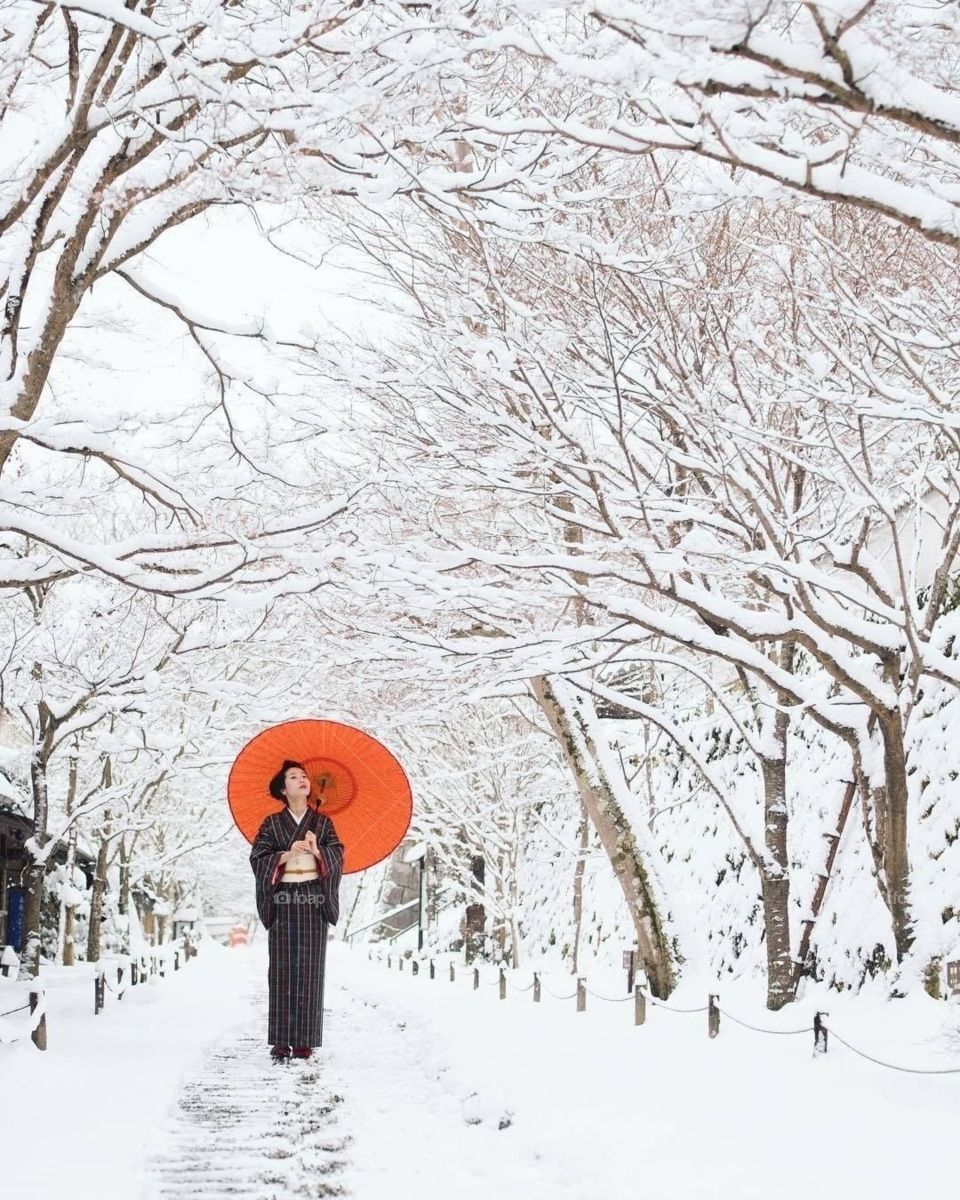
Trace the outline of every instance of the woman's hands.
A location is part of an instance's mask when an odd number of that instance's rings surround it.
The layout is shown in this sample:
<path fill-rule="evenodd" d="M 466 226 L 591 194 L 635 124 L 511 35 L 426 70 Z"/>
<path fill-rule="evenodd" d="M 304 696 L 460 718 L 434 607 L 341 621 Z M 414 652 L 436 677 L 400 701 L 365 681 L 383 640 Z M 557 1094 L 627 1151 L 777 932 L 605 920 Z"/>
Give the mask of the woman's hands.
<path fill-rule="evenodd" d="M 279 861 L 284 864 L 298 854 L 305 853 L 315 853 L 316 842 L 315 837 L 312 832 L 308 832 L 306 839 L 301 839 L 294 842 L 290 849 L 282 853 Z"/>
<path fill-rule="evenodd" d="M 317 857 L 320 855 L 315 833 L 309 829 L 303 839 L 299 839 L 293 843 L 290 849 L 282 853 L 280 857 L 280 863 L 285 864 L 297 854 L 305 853 L 309 853 Z"/>

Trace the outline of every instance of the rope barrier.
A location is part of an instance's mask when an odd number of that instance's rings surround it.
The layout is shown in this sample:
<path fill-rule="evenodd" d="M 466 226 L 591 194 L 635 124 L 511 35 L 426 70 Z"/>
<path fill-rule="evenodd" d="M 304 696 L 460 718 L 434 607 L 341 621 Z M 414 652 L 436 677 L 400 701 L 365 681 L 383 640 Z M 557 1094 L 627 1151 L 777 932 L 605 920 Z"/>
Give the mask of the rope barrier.
<path fill-rule="evenodd" d="M 800 1029 L 782 1030 L 777 1030 L 755 1026 L 744 1021 L 736 1017 L 727 1010 L 721 1008 L 720 1010 L 723 1017 L 730 1019 L 736 1024 L 756 1032 L 775 1035 L 786 1036 L 793 1036 L 803 1034 L 809 1034 L 813 1032 L 813 1026 Z"/>
<path fill-rule="evenodd" d="M 919 1075 L 960 1075 L 960 1066 L 952 1068 L 914 1068 L 888 1062 L 861 1050 L 847 1041 L 840 1035 L 824 1024 L 821 1028 L 846 1048 L 858 1056 L 879 1066 L 903 1073 Z M 757 1033 L 778 1036 L 793 1036 L 808 1035 L 815 1032 L 814 1026 L 781 1030 L 758 1026 L 745 1021 L 717 1005 L 716 1010 L 725 1018 L 744 1028 Z M 644 997 L 653 1007 L 681 1015 L 701 1014 L 709 1011 L 710 1005 L 688 1008 L 680 1008 L 649 997 Z M 601 1001 L 618 1003 L 635 999 L 633 993 L 618 997 L 608 997 L 585 987 L 586 993 Z M 577 990 L 567 995 L 557 995 L 541 980 L 541 990 L 558 1001 L 566 1001 L 576 998 Z M 521 988 L 516 986 L 507 978 L 508 987 L 514 992 L 523 993 L 534 987 L 535 981 Z M 499 986 L 499 978 L 492 981 L 480 981 L 488 986 Z"/>
<path fill-rule="evenodd" d="M 560 1000 L 568 1000 L 576 997 L 577 993 L 576 992 L 563 996 L 558 996 L 549 989 L 545 984 L 541 983 L 542 990 L 555 999 Z"/>
<path fill-rule="evenodd" d="M 913 1068 L 887 1062 L 874 1057 L 853 1046 L 831 1028 L 827 1028 L 827 1032 L 849 1050 L 861 1057 L 877 1065 L 903 1073 L 922 1075 L 945 1075 L 960 1074 L 960 1067 L 950 1068 Z"/>
<path fill-rule="evenodd" d="M 37 1002 L 32 1014 L 28 1027 L 23 1029 L 15 1037 L 3 1039 L 5 1044 L 10 1044 L 21 1040 L 26 1036 L 36 1041 L 38 1028 L 45 1017 L 46 1011 L 46 1000 L 45 991 L 41 989 L 32 991 L 31 995 L 36 995 Z M 32 1005 L 29 1003 L 0 1013 L 0 1019 L 24 1011 L 30 1011 Z M 46 1048 L 45 1040 L 43 1044 L 37 1040 L 37 1044 L 41 1050 Z"/>
<path fill-rule="evenodd" d="M 634 999 L 633 995 L 629 994 L 619 997 L 607 997 L 595 992 L 589 988 L 585 988 L 586 992 L 590 995 L 602 1001 L 611 1002 L 621 1002 Z"/>
<path fill-rule="evenodd" d="M 710 1006 L 706 1005 L 695 1008 L 679 1008 L 667 1005 L 662 1002 L 650 998 L 649 1003 L 654 1007 L 679 1014 L 692 1014 L 707 1012 Z"/>
<path fill-rule="evenodd" d="M 107 989 L 116 994 L 116 989 L 108 982 L 106 974 L 107 968 L 102 968 L 96 972 L 95 977 L 97 979 L 102 979 L 104 984 Z"/>
<path fill-rule="evenodd" d="M 18 1012 L 23 1011 L 29 1010 L 30 1006 L 31 1005 L 27 1004 L 0 1014 L 0 1018 L 8 1016 Z"/>

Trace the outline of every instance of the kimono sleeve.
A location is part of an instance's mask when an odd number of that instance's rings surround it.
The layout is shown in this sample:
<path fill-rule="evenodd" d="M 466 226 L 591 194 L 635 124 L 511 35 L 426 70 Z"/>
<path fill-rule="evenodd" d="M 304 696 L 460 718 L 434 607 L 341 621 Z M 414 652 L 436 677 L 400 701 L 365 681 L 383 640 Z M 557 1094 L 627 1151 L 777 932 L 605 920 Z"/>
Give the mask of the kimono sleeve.
<path fill-rule="evenodd" d="M 282 872 L 282 864 L 279 859 L 286 848 L 279 845 L 271 819 L 267 817 L 263 822 L 252 845 L 250 861 L 255 877 L 257 913 L 264 927 L 269 929 L 273 918 L 273 895 L 276 883 Z"/>
<path fill-rule="evenodd" d="M 335 925 L 339 918 L 339 891 L 342 875 L 344 855 L 344 846 L 337 834 L 332 821 L 324 817 L 318 830 L 316 855 L 324 894 L 324 910 L 329 923 Z"/>

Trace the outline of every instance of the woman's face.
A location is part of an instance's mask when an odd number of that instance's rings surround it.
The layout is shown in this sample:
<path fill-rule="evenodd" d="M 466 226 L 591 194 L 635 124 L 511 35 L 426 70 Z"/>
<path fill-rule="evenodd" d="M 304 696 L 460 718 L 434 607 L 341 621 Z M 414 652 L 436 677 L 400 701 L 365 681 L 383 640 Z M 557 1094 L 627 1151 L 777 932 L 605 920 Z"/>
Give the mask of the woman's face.
<path fill-rule="evenodd" d="M 285 774 L 283 791 L 287 798 L 288 802 L 306 800 L 309 795 L 311 784 L 306 772 L 297 767 L 288 769 Z"/>

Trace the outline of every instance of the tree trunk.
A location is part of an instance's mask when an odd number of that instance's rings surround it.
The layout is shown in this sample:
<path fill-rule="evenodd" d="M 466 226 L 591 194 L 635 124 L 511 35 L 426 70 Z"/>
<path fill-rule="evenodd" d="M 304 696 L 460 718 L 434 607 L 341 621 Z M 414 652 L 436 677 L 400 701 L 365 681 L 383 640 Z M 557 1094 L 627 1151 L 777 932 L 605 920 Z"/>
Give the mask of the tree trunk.
<path fill-rule="evenodd" d="M 58 939 L 59 961 L 64 965 L 75 965 L 75 948 L 73 942 L 75 922 L 75 906 L 61 898 L 60 911 L 60 920 L 58 926 Z M 69 835 L 65 872 L 65 891 L 73 888 L 73 877 L 75 862 L 77 835 L 76 826 L 72 826 Z"/>
<path fill-rule="evenodd" d="M 54 290 L 43 334 L 27 354 L 27 369 L 24 376 L 21 390 L 9 414 L 20 421 L 29 421 L 35 413 L 46 384 L 56 354 L 78 306 L 78 298 L 59 285 Z M 0 432 L 0 475 L 2 473 L 19 435 L 16 428 Z M 63 261 L 58 265 L 57 278 L 63 277 Z"/>
<path fill-rule="evenodd" d="M 40 936 L 43 887 L 47 865 L 45 860 L 39 861 L 35 854 L 42 853 L 47 844 L 48 810 L 48 799 L 46 777 L 46 755 L 39 746 L 35 746 L 30 766 L 31 784 L 34 807 L 34 829 L 33 840 L 36 846 L 31 862 L 24 874 L 25 899 L 24 940 L 18 972 L 18 980 L 28 980 L 39 975 L 41 944 Z"/>
<path fill-rule="evenodd" d="M 486 917 L 485 907 L 482 902 L 476 901 L 467 905 L 465 917 L 465 959 L 468 964 L 483 952 Z M 474 856 L 471 861 L 471 872 L 481 894 L 485 878 L 485 859 L 481 856 Z"/>
<path fill-rule="evenodd" d="M 145 907 L 143 911 L 140 915 L 141 924 L 146 941 L 151 945 L 156 945 L 156 922 L 154 914 L 151 908 Z"/>
<path fill-rule="evenodd" d="M 583 911 L 583 880 L 585 869 L 585 858 L 589 843 L 589 821 L 586 808 L 581 799 L 581 819 L 579 829 L 579 852 L 575 868 L 573 886 L 574 941 L 573 945 L 572 968 L 574 974 L 579 975 L 579 961 Z"/>
<path fill-rule="evenodd" d="M 902 962 L 914 941 L 909 903 L 910 874 L 907 839 L 908 792 L 906 755 L 902 717 L 899 710 L 878 716 L 883 745 L 884 787 L 875 797 L 877 847 L 883 878 L 882 894 L 890 912 L 898 962 Z"/>
<path fill-rule="evenodd" d="M 428 932 L 436 927 L 438 916 L 438 890 L 439 886 L 436 850 L 428 846 L 424 858 L 425 886 L 425 920 Z"/>
<path fill-rule="evenodd" d="M 155 914 L 157 934 L 157 945 L 164 945 L 169 939 L 169 935 L 170 915 L 169 911 L 164 911 L 158 914 Z M 169 908 L 170 900 L 169 889 L 161 885 L 158 889 L 158 893 L 165 903 L 165 907 Z"/>
<path fill-rule="evenodd" d="M 519 915 L 520 897 L 519 885 L 521 844 L 523 835 L 518 814 L 515 810 L 513 817 L 513 828 L 508 859 L 509 873 L 509 926 L 511 953 L 510 963 L 514 971 L 521 966 L 521 944 Z"/>
<path fill-rule="evenodd" d="M 496 914 L 493 929 L 493 941 L 499 953 L 500 962 L 506 958 L 507 933 L 507 920 L 506 909 L 507 899 L 504 887 L 504 860 L 502 850 L 497 855 L 496 873 L 494 881 L 494 910 Z"/>
<path fill-rule="evenodd" d="M 125 919 L 121 921 L 122 954 L 129 954 L 131 945 L 130 930 L 130 913 L 131 909 L 130 892 L 130 851 L 126 844 L 126 838 L 121 836 L 120 844 L 118 912 Z"/>
<path fill-rule="evenodd" d="M 641 832 L 633 829 L 619 799 L 616 782 L 600 758 L 588 714 L 588 700 L 567 690 L 562 681 L 550 681 L 541 675 L 530 680 L 531 690 L 559 742 L 566 761 L 572 772 L 585 807 L 598 833 L 622 890 L 636 933 L 639 952 L 653 995 L 666 999 L 676 985 L 675 953 L 671 946 L 657 881 L 650 863 L 645 862 L 638 839 Z"/>
<path fill-rule="evenodd" d="M 111 831 L 111 815 L 108 809 L 104 814 L 103 830 L 97 856 L 94 881 L 91 893 L 90 910 L 87 949 L 87 962 L 98 962 L 101 952 L 101 925 Z"/>
<path fill-rule="evenodd" d="M 59 911 L 56 960 L 65 965 L 75 965 L 75 955 L 73 943 L 74 919 L 74 906 L 66 902 L 65 895 L 72 890 L 77 838 L 77 828 L 75 824 L 70 826 L 65 871 L 65 885 L 61 892 Z M 66 815 L 68 819 L 72 814 L 77 790 L 78 774 L 77 739 L 75 737 L 68 770 L 68 784 L 65 803 Z"/>
<path fill-rule="evenodd" d="M 764 917 L 767 965 L 767 1007 L 772 1010 L 780 1009 L 793 998 L 789 900 L 788 814 L 786 782 L 788 714 L 778 710 L 774 715 L 773 744 L 776 748 L 776 755 L 761 758 L 761 769 L 764 791 L 764 813 L 765 847 L 779 871 L 761 870 L 761 887 Z"/>
<path fill-rule="evenodd" d="M 63 965 L 76 965 L 76 948 L 75 944 L 76 932 L 76 924 L 75 907 L 71 905 L 66 909 L 65 916 L 62 959 Z"/>

